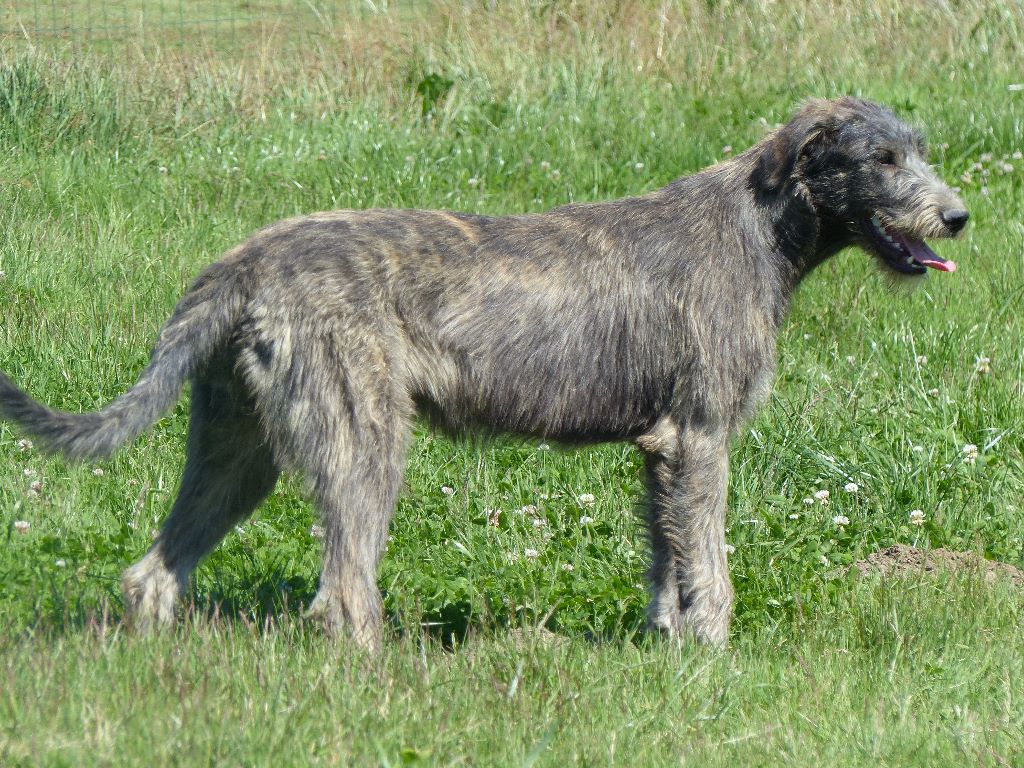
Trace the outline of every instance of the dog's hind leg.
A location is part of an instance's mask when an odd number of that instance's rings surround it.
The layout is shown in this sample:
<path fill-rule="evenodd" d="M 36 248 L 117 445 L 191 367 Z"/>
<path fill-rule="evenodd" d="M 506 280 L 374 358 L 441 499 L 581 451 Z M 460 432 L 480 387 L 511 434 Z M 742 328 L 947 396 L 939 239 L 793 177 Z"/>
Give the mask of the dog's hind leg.
<path fill-rule="evenodd" d="M 186 587 L 189 575 L 201 558 L 214 548 L 235 523 L 248 516 L 273 488 L 279 473 L 248 397 L 227 371 L 208 375 L 194 381 L 186 463 L 177 499 L 155 542 L 147 554 L 124 573 L 122 590 L 130 623 L 141 631 L 174 622 L 176 601 Z"/>
<path fill-rule="evenodd" d="M 388 527 L 394 512 L 403 477 L 405 450 L 409 438 L 408 417 L 411 407 L 399 406 L 385 394 L 385 387 L 372 386 L 355 392 L 351 381 L 347 381 L 343 389 L 351 420 L 348 428 L 323 435 L 329 450 L 312 452 L 301 459 L 324 523 L 324 561 L 318 593 L 307 614 L 322 621 L 329 635 L 347 632 L 362 646 L 372 651 L 379 650 L 383 625 L 383 601 L 377 582 L 378 565 L 386 544 Z"/>
<path fill-rule="evenodd" d="M 324 521 L 324 562 L 318 593 L 307 614 L 321 620 L 329 634 L 350 633 L 359 644 L 372 651 L 379 650 L 383 625 L 383 601 L 377 582 L 378 565 L 386 544 L 388 526 L 395 507 L 402 478 L 402 449 L 406 435 L 390 430 L 357 442 L 353 447 L 358 454 L 351 471 L 345 476 L 336 476 L 323 468 L 314 471 L 314 493 Z"/>
<path fill-rule="evenodd" d="M 399 342 L 378 329 L 365 329 L 357 318 L 331 319 L 321 324 L 319 333 L 311 333 L 316 322 L 308 322 L 302 330 L 302 344 L 287 344 L 280 339 L 299 338 L 299 333 L 278 332 L 275 348 L 253 367 L 251 376 L 260 410 L 278 457 L 286 467 L 303 473 L 322 519 L 324 531 L 323 568 L 317 595 L 306 614 L 322 622 L 329 635 L 351 634 L 360 645 L 372 650 L 379 648 L 383 626 L 383 600 L 377 585 L 377 568 L 386 543 L 387 533 L 401 486 L 413 404 L 400 379 L 400 368 L 389 355 Z"/>

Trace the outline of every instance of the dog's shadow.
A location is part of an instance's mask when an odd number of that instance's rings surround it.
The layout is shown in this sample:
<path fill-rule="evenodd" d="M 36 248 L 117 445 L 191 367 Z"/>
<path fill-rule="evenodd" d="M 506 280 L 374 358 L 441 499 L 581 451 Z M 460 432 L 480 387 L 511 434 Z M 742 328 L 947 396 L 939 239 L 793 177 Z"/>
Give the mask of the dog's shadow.
<path fill-rule="evenodd" d="M 218 577 L 216 573 L 189 588 L 186 598 L 179 607 L 175 632 L 203 635 L 222 631 L 264 634 L 284 632 L 290 636 L 323 637 L 323 628 L 319 620 L 307 618 L 306 611 L 316 595 L 316 579 L 285 569 L 274 568 L 267 572 L 253 572 L 240 577 Z M 445 651 L 457 651 L 480 638 L 509 636 L 514 638 L 541 637 L 544 641 L 578 639 L 594 644 L 624 640 L 637 642 L 639 628 L 618 627 L 618 631 L 568 632 L 558 626 L 557 613 L 553 612 L 537 623 L 522 617 L 495 615 L 466 599 L 449 603 L 435 610 L 407 606 L 386 608 L 384 621 L 393 642 L 421 638 Z M 25 632 L 63 638 L 81 634 L 105 637 L 115 632 L 134 633 L 126 619 L 124 605 L 115 588 L 93 601 L 81 600 L 67 594 L 53 610 L 42 612 Z"/>

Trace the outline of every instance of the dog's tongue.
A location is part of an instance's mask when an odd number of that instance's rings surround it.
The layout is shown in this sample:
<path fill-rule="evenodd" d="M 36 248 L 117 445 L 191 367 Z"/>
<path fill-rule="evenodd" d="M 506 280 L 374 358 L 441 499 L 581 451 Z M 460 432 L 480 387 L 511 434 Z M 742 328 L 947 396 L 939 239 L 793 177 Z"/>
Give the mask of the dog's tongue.
<path fill-rule="evenodd" d="M 900 234 L 890 232 L 890 236 L 895 237 L 906 249 L 917 263 L 923 266 L 946 272 L 954 272 L 958 266 L 952 261 L 941 258 L 922 241 L 914 240 Z"/>

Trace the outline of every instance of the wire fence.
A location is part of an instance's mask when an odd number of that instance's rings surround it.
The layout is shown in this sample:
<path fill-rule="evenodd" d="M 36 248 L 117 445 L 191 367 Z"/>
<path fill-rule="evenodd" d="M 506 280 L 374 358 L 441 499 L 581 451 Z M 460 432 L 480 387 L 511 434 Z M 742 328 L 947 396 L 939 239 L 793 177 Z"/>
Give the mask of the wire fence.
<path fill-rule="evenodd" d="M 284 35 L 329 33 L 340 20 L 368 14 L 409 14 L 423 10 L 431 0 L 112 0 L 108 2 L 88 0 L 7 0 L 0 11 L 0 45 L 9 50 L 21 46 L 69 46 L 75 49 L 110 49 L 127 42 L 144 43 L 184 47 L 198 42 L 231 48 L 250 39 L 254 32 L 278 32 Z"/>

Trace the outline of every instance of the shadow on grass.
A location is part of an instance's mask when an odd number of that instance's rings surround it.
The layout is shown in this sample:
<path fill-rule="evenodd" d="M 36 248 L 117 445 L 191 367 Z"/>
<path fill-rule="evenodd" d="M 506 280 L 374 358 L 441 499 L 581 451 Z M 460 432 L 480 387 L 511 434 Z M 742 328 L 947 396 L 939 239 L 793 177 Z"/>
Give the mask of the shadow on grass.
<path fill-rule="evenodd" d="M 421 638 L 448 651 L 459 649 L 475 638 L 538 635 L 584 640 L 592 644 L 621 643 L 643 644 L 649 638 L 642 630 L 642 616 L 626 615 L 610 626 L 579 626 L 578 620 L 568 627 L 561 622 L 558 606 L 543 615 L 509 611 L 500 605 L 494 611 L 488 602 L 462 598 L 428 610 L 421 605 L 392 605 L 386 594 L 385 633 L 398 642 Z M 269 573 L 250 578 L 206 576 L 190 589 L 178 612 L 181 631 L 205 631 L 229 628 L 262 634 L 284 630 L 316 637 L 322 632 L 318 621 L 305 619 L 305 611 L 316 595 L 316 580 L 285 569 L 274 569 Z M 101 635 L 129 631 L 116 579 L 104 578 L 102 587 L 92 578 L 84 589 L 82 582 L 65 583 L 62 590 L 55 587 L 37 607 L 33 618 L 11 634 L 26 637 L 44 637 L 54 639 L 77 634 Z"/>

